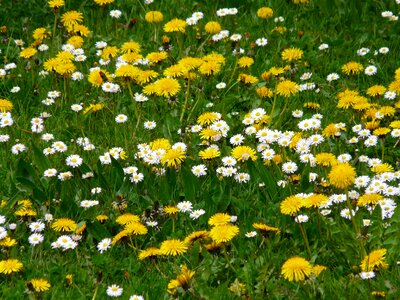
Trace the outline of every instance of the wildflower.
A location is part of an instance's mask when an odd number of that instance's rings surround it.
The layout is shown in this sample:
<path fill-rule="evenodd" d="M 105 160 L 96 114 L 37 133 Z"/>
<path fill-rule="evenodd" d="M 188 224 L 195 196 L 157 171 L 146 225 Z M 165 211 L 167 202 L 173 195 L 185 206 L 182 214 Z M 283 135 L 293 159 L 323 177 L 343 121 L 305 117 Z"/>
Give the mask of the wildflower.
<path fill-rule="evenodd" d="M 59 218 L 54 221 L 51 226 L 54 230 L 64 232 L 74 232 L 77 227 L 77 226 L 76 222 L 68 218 Z"/>
<path fill-rule="evenodd" d="M 110 16 L 117 19 L 121 17 L 122 13 L 120 10 L 111 10 L 109 14 L 110 14 Z"/>
<path fill-rule="evenodd" d="M 6 275 L 19 272 L 23 267 L 23 265 L 19 260 L 15 259 L 6 259 L 8 260 L 4 260 L 0 261 L 0 273 L 6 274 Z"/>
<path fill-rule="evenodd" d="M 375 277 L 375 273 L 372 271 L 364 271 L 362 272 L 358 275 L 362 278 L 360 279 L 366 280 L 371 279 Z"/>
<path fill-rule="evenodd" d="M 10 101 L 6 99 L 0 99 L 0 112 L 10 112 L 13 108 L 13 103 Z"/>
<path fill-rule="evenodd" d="M 29 243 L 33 246 L 37 245 L 43 242 L 44 238 L 42 234 L 36 233 L 34 233 L 30 235 L 28 239 Z"/>
<path fill-rule="evenodd" d="M 75 168 L 81 166 L 83 161 L 82 158 L 78 155 L 74 154 L 69 156 L 66 158 L 66 165 Z"/>
<path fill-rule="evenodd" d="M 216 213 L 208 220 L 208 224 L 214 226 L 222 225 L 227 224 L 230 222 L 231 218 L 231 216 L 225 213 Z"/>
<path fill-rule="evenodd" d="M 298 93 L 300 87 L 294 82 L 289 80 L 285 80 L 280 82 L 279 82 L 276 87 L 276 94 L 281 96 L 288 97 L 289 97 Z"/>
<path fill-rule="evenodd" d="M 339 163 L 335 165 L 334 165 L 331 170 L 328 176 L 330 184 L 340 189 L 346 189 L 351 186 L 354 182 L 355 181 L 356 173 L 355 168 L 348 163 Z"/>
<path fill-rule="evenodd" d="M 257 16 L 262 19 L 264 19 L 271 18 L 273 15 L 273 10 L 269 7 L 262 7 L 257 10 Z"/>
<path fill-rule="evenodd" d="M 280 206 L 280 210 L 282 214 L 289 215 L 296 215 L 299 211 L 304 205 L 301 197 L 294 195 L 288 197 L 283 201 L 281 202 Z"/>
<path fill-rule="evenodd" d="M 52 0 L 48 1 L 48 4 L 50 8 L 57 9 L 65 5 L 65 4 L 64 0 Z"/>
<path fill-rule="evenodd" d="M 173 240 L 167 240 L 163 242 L 162 243 L 159 251 L 160 255 L 171 256 L 181 255 L 187 251 L 188 247 L 186 243 L 182 241 L 175 239 L 171 239 Z"/>
<path fill-rule="evenodd" d="M 41 278 L 33 278 L 35 279 L 31 279 L 30 282 L 32 284 L 33 288 L 36 292 L 43 292 L 48 290 L 51 288 L 51 284 L 45 279 Z"/>
<path fill-rule="evenodd" d="M 360 265 L 360 267 L 363 272 L 374 271 L 374 270 L 387 269 L 388 265 L 385 260 L 385 256 L 387 252 L 388 251 L 384 248 L 376 250 L 375 250 L 370 253 L 366 256 L 365 256 Z"/>
<path fill-rule="evenodd" d="M 367 66 L 364 71 L 366 75 L 371 76 L 376 74 L 377 72 L 377 68 L 375 66 L 371 65 L 369 66 Z"/>
<path fill-rule="evenodd" d="M 151 23 L 158 23 L 162 21 L 163 19 L 163 14 L 161 12 L 157 11 L 150 11 L 145 14 L 145 18 L 146 22 Z"/>
<path fill-rule="evenodd" d="M 205 211 L 202 209 L 198 209 L 200 210 L 195 210 L 190 213 L 190 215 L 189 215 L 191 219 L 197 219 L 201 216 L 205 214 Z"/>
<path fill-rule="evenodd" d="M 111 242 L 112 242 L 110 238 L 106 238 L 104 239 L 97 244 L 97 248 L 100 253 L 102 253 L 110 248 L 111 248 Z"/>
<path fill-rule="evenodd" d="M 195 272 L 188 269 L 186 265 L 182 265 L 181 273 L 176 277 L 178 278 L 171 280 L 168 284 L 168 288 L 167 292 L 170 294 L 175 294 L 177 288 L 182 287 L 180 288 L 186 289 L 189 287 L 189 283 L 192 277 L 194 276 Z"/>
<path fill-rule="evenodd" d="M 215 226 L 211 229 L 209 234 L 213 241 L 217 243 L 223 243 L 228 242 L 234 238 L 239 232 L 239 228 L 235 225 L 228 224 L 225 224 L 221 225 L 217 225 Z"/>
<path fill-rule="evenodd" d="M 180 32 L 184 33 L 185 32 L 185 28 L 187 24 L 184 20 L 178 19 L 176 18 L 168 22 L 164 25 L 164 31 L 167 32 Z"/>
<path fill-rule="evenodd" d="M 209 21 L 205 26 L 205 31 L 210 34 L 216 34 L 220 32 L 221 30 L 221 25 L 217 22 L 213 21 Z"/>
<path fill-rule="evenodd" d="M 297 48 L 287 48 L 289 49 L 285 49 L 281 54 L 282 58 L 282 60 L 289 62 L 291 62 L 299 60 L 303 57 L 303 52 L 301 49 Z"/>
<path fill-rule="evenodd" d="M 107 288 L 106 292 L 108 296 L 113 297 L 117 297 L 121 296 L 123 292 L 123 288 L 122 288 L 115 284 L 112 285 L 107 287 Z"/>
<path fill-rule="evenodd" d="M 220 156 L 220 151 L 217 149 L 213 147 L 208 147 L 208 148 L 199 152 L 199 157 L 203 159 L 203 160 L 207 160 L 215 158 Z"/>
<path fill-rule="evenodd" d="M 164 78 L 157 80 L 154 84 L 155 93 L 159 96 L 169 97 L 174 96 L 180 91 L 181 87 L 179 83 L 176 79 L 168 78 Z"/>
<path fill-rule="evenodd" d="M 269 233 L 273 233 L 280 234 L 280 232 L 281 232 L 279 228 L 270 226 L 262 223 L 254 223 L 252 224 L 253 228 L 257 229 L 261 231 L 263 235 L 268 235 Z"/>
<path fill-rule="evenodd" d="M 281 272 L 284 278 L 290 281 L 303 281 L 312 274 L 312 267 L 310 263 L 306 260 L 304 258 L 298 257 L 293 257 L 289 259 L 282 265 Z"/>
<path fill-rule="evenodd" d="M 116 123 L 125 123 L 128 119 L 128 117 L 127 116 L 123 114 L 120 114 L 116 116 L 115 119 Z"/>
<path fill-rule="evenodd" d="M 233 148 L 231 153 L 232 157 L 233 157 L 239 161 L 242 162 L 246 161 L 250 159 L 254 161 L 257 159 L 256 151 L 250 147 L 248 146 L 238 146 L 234 148 Z"/>
<path fill-rule="evenodd" d="M 154 257 L 159 255 L 159 249 L 154 247 L 151 247 L 141 251 L 138 256 L 139 260 L 143 260 L 150 257 Z"/>
<path fill-rule="evenodd" d="M 342 66 L 342 72 L 346 74 L 347 75 L 356 75 L 360 73 L 360 72 L 364 70 L 364 68 L 361 64 L 357 62 L 351 61 Z"/>

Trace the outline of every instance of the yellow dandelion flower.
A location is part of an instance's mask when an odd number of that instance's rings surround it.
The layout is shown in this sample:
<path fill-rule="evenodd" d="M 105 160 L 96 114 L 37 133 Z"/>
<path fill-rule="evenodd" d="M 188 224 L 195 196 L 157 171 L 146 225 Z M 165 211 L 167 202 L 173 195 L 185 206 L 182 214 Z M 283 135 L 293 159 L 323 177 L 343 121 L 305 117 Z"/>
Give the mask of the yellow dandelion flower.
<path fill-rule="evenodd" d="M 163 209 L 164 213 L 168 215 L 176 215 L 179 211 L 179 209 L 175 206 L 165 206 Z"/>
<path fill-rule="evenodd" d="M 137 67 L 127 64 L 123 64 L 118 67 L 115 72 L 115 77 L 120 77 L 125 78 L 134 79 L 137 77 L 141 70 Z"/>
<path fill-rule="evenodd" d="M 303 206 L 306 208 L 318 208 L 323 205 L 325 205 L 328 201 L 328 196 L 327 196 L 323 194 L 313 194 L 310 196 L 305 198 L 303 202 Z"/>
<path fill-rule="evenodd" d="M 130 222 L 125 225 L 124 230 L 126 230 L 128 235 L 143 235 L 147 234 L 148 230 L 142 223 L 138 222 Z"/>
<path fill-rule="evenodd" d="M 297 214 L 304 205 L 303 198 L 295 195 L 291 195 L 291 196 L 286 197 L 284 201 L 282 201 L 280 205 L 280 209 L 281 213 L 285 215 L 289 215 L 293 216 Z"/>
<path fill-rule="evenodd" d="M 8 260 L 4 260 L 0 261 L 0 273 L 8 275 L 9 274 L 16 273 L 22 270 L 23 266 L 23 265 L 19 260 L 15 259 L 6 259 Z"/>
<path fill-rule="evenodd" d="M 312 274 L 312 265 L 305 259 L 301 257 L 293 257 L 291 258 L 290 258 L 282 265 L 281 272 L 284 278 L 290 281 L 303 281 Z"/>
<path fill-rule="evenodd" d="M 350 187 L 354 182 L 357 174 L 356 173 L 355 168 L 348 163 L 339 163 L 335 165 L 334 165 L 331 170 L 328 176 L 330 184 L 337 188 L 342 189 L 346 189 Z"/>
<path fill-rule="evenodd" d="M 174 239 L 163 241 L 160 247 L 159 253 L 160 255 L 171 256 L 175 256 L 180 255 L 186 252 L 188 248 L 187 244 L 180 240 Z"/>
<path fill-rule="evenodd" d="M 13 107 L 13 103 L 10 101 L 6 99 L 0 99 L 0 112 L 8 112 L 12 111 Z"/>
<path fill-rule="evenodd" d="M 65 5 L 65 4 L 64 0 L 52 0 L 48 1 L 48 4 L 50 8 L 57 9 Z"/>
<path fill-rule="evenodd" d="M 314 265 L 312 268 L 312 272 L 317 278 L 320 274 L 320 273 L 328 269 L 326 268 L 328 267 L 321 265 Z"/>
<path fill-rule="evenodd" d="M 100 55 L 102 59 L 106 61 L 107 60 L 114 58 L 118 55 L 119 51 L 119 49 L 117 47 L 113 46 L 107 46 L 101 50 L 101 55 Z"/>
<path fill-rule="evenodd" d="M 161 12 L 157 11 L 150 11 L 145 14 L 145 18 L 146 22 L 151 23 L 158 23 L 162 21 L 163 21 L 163 14 Z"/>
<path fill-rule="evenodd" d="M 183 66 L 184 67 L 189 70 L 193 70 L 199 67 L 203 62 L 204 61 L 200 58 L 188 57 L 186 57 L 179 60 L 178 64 Z"/>
<path fill-rule="evenodd" d="M 151 247 L 141 251 L 140 252 L 138 256 L 139 260 L 143 260 L 148 258 L 152 258 L 158 256 L 159 254 L 159 249 L 154 247 Z"/>
<path fill-rule="evenodd" d="M 165 69 L 163 73 L 166 76 L 176 78 L 183 76 L 187 71 L 187 70 L 183 65 L 179 64 L 175 64 Z"/>
<path fill-rule="evenodd" d="M 126 225 L 132 222 L 139 222 L 140 220 L 139 216 L 130 213 L 126 213 L 122 215 L 121 215 L 116 218 L 116 223 L 120 224 L 121 225 Z"/>
<path fill-rule="evenodd" d="M 186 265 L 183 265 L 181 271 L 181 272 L 177 277 L 176 279 L 173 279 L 168 283 L 167 292 L 172 295 L 176 293 L 177 288 L 181 287 L 181 288 L 185 290 L 189 288 L 189 283 L 192 277 L 194 276 L 195 272 L 188 269 Z"/>
<path fill-rule="evenodd" d="M 193 232 L 187 236 L 184 240 L 185 243 L 189 245 L 194 243 L 195 241 L 200 240 L 204 240 L 209 238 L 209 232 L 205 230 L 201 230 L 203 231 L 197 231 Z"/>
<path fill-rule="evenodd" d="M 390 128 L 384 127 L 379 127 L 381 128 L 377 128 L 373 131 L 373 135 L 378 136 L 384 136 L 386 135 L 391 131 Z"/>
<path fill-rule="evenodd" d="M 324 128 L 324 129 L 322 133 L 324 137 L 334 137 L 339 135 L 340 133 L 340 128 L 334 124 L 333 123 L 328 125 Z"/>
<path fill-rule="evenodd" d="M 48 32 L 46 28 L 40 27 L 42 28 L 39 28 L 35 29 L 32 35 L 32 37 L 36 40 L 42 41 L 44 39 L 48 38 L 50 36 L 50 32 Z"/>
<path fill-rule="evenodd" d="M 273 15 L 273 10 L 269 7 L 262 7 L 257 10 L 257 16 L 262 19 L 264 19 L 271 18 Z"/>
<path fill-rule="evenodd" d="M 133 41 L 127 41 L 129 42 L 125 42 L 121 47 L 121 52 L 124 53 L 139 53 L 141 49 L 141 45 L 137 42 Z"/>
<path fill-rule="evenodd" d="M 213 147 L 209 147 L 199 152 L 199 157 L 204 160 L 207 160 L 219 157 L 221 154 L 219 150 Z"/>
<path fill-rule="evenodd" d="M 272 98 L 273 96 L 273 91 L 270 89 L 264 86 L 265 87 L 261 87 L 256 89 L 256 93 L 262 98 Z"/>
<path fill-rule="evenodd" d="M 383 199 L 383 196 L 379 194 L 373 193 L 369 194 L 365 194 L 359 197 L 359 198 L 357 201 L 357 206 L 365 206 L 369 205 L 374 206 L 381 200 Z"/>
<path fill-rule="evenodd" d="M 31 283 L 33 287 L 36 292 L 42 292 L 47 291 L 50 289 L 51 285 L 47 280 L 42 278 L 37 278 L 39 279 L 31 279 L 30 282 Z"/>
<path fill-rule="evenodd" d="M 263 223 L 254 223 L 252 224 L 253 228 L 260 230 L 263 234 L 267 234 L 272 232 L 273 233 L 280 234 L 280 232 L 281 232 L 279 228 L 270 226 Z"/>
<path fill-rule="evenodd" d="M 101 6 L 107 5 L 112 3 L 116 0 L 94 0 L 95 3 Z"/>
<path fill-rule="evenodd" d="M 54 220 L 55 221 L 51 224 L 51 228 L 52 228 L 56 231 L 68 232 L 72 232 L 76 230 L 77 226 L 77 224 L 74 220 L 67 218 L 61 218 Z"/>
<path fill-rule="evenodd" d="M 364 272 L 373 271 L 381 269 L 387 269 L 388 265 L 385 260 L 386 259 L 385 254 L 386 256 L 387 250 L 384 248 L 376 250 L 375 250 L 370 253 L 366 256 L 365 256 L 360 265 L 361 270 Z"/>
<path fill-rule="evenodd" d="M 160 51 L 162 52 L 153 52 L 149 53 L 146 57 L 150 62 L 152 64 L 156 64 L 168 58 L 168 53 L 164 51 Z"/>
<path fill-rule="evenodd" d="M 186 156 L 185 152 L 180 149 L 169 149 L 161 158 L 161 164 L 168 167 L 175 168 L 179 167 L 186 157 Z"/>
<path fill-rule="evenodd" d="M 205 125 L 209 125 L 221 119 L 221 114 L 217 112 L 205 112 L 198 117 L 197 122 L 199 124 L 203 126 Z"/>
<path fill-rule="evenodd" d="M 199 71 L 201 74 L 209 76 L 217 74 L 221 71 L 221 64 L 216 61 L 205 61 L 200 65 L 199 70 Z"/>
<path fill-rule="evenodd" d="M 377 165 L 371 168 L 371 172 L 372 171 L 377 174 L 381 174 L 387 172 L 394 172 L 394 167 L 387 163 L 383 163 L 378 165 Z"/>
<path fill-rule="evenodd" d="M 179 83 L 176 79 L 168 78 L 162 78 L 154 82 L 154 83 L 156 95 L 160 96 L 169 97 L 175 96 L 179 91 L 180 91 L 181 87 Z"/>
<path fill-rule="evenodd" d="M 19 56 L 23 58 L 28 59 L 35 55 L 37 52 L 37 50 L 35 48 L 29 47 L 27 48 L 26 48 L 21 51 Z"/>
<path fill-rule="evenodd" d="M 231 217 L 229 214 L 225 213 L 217 213 L 210 217 L 209 221 L 208 219 L 208 224 L 212 226 L 217 226 L 226 224 L 230 223 Z"/>
<path fill-rule="evenodd" d="M 162 138 L 161 139 L 157 139 L 151 142 L 150 145 L 151 150 L 164 149 L 166 150 L 171 149 L 171 145 L 168 139 Z"/>
<path fill-rule="evenodd" d="M 224 225 L 219 225 L 215 226 L 210 230 L 209 235 L 214 242 L 219 243 L 225 243 L 231 241 L 235 236 L 239 234 L 239 227 L 235 225 L 229 224 L 222 224 Z"/>
<path fill-rule="evenodd" d="M 276 94 L 280 96 L 289 97 L 298 93 L 300 88 L 298 84 L 292 81 L 288 80 L 283 80 L 276 85 L 276 91 L 275 89 Z"/>
<path fill-rule="evenodd" d="M 184 33 L 185 32 L 185 28 L 187 25 L 187 23 L 183 20 L 175 18 L 175 19 L 172 20 L 168 22 L 164 25 L 164 31 L 167 32 L 180 32 Z"/>
<path fill-rule="evenodd" d="M 351 61 L 342 66 L 342 72 L 346 74 L 347 75 L 356 75 L 363 71 L 364 69 L 363 65 L 357 62 Z"/>
<path fill-rule="evenodd" d="M 213 21 L 209 21 L 205 26 L 205 31 L 210 34 L 216 34 L 220 32 L 222 28 L 221 29 L 221 25 L 217 22 Z"/>
<path fill-rule="evenodd" d="M 71 37 L 67 40 L 67 42 L 65 43 L 73 45 L 76 48 L 81 48 L 83 46 L 84 42 L 83 38 L 82 37 L 78 35 L 75 35 Z"/>
<path fill-rule="evenodd" d="M 72 27 L 73 25 L 81 23 L 83 20 L 83 14 L 79 12 L 75 11 L 67 11 L 69 12 L 65 12 L 61 17 L 61 21 L 64 27 Z"/>
<path fill-rule="evenodd" d="M 380 85 L 374 85 L 367 89 L 366 94 L 372 97 L 374 97 L 382 95 L 386 92 L 386 88 L 384 86 Z"/>
<path fill-rule="evenodd" d="M 301 49 L 297 48 L 289 48 L 284 50 L 283 50 L 281 54 L 282 60 L 289 62 L 291 62 L 299 60 L 303 57 L 303 52 Z"/>
<path fill-rule="evenodd" d="M 141 85 L 145 84 L 149 82 L 153 79 L 157 77 L 158 77 L 159 74 L 156 71 L 152 70 L 140 70 L 137 74 L 135 78 L 136 82 L 140 85 Z"/>
<path fill-rule="evenodd" d="M 256 150 L 248 146 L 238 146 L 234 148 L 233 148 L 231 152 L 231 155 L 236 159 L 241 162 L 242 162 L 246 161 L 250 159 L 254 161 L 257 159 Z"/>
<path fill-rule="evenodd" d="M 315 156 L 315 157 L 317 165 L 320 165 L 326 167 L 335 165 L 337 162 L 335 155 L 331 154 L 333 153 L 328 153 L 323 152 L 319 153 Z"/>
<path fill-rule="evenodd" d="M 93 70 L 89 73 L 88 80 L 92 85 L 96 87 L 100 87 L 105 81 L 111 81 L 112 79 L 111 75 L 108 72 L 104 70 L 98 69 L 94 69 L 96 70 Z"/>
<path fill-rule="evenodd" d="M 247 74 L 242 74 L 244 73 L 240 74 L 239 75 L 238 81 L 239 79 L 239 81 L 244 83 L 247 84 L 254 84 L 258 82 L 258 78 L 254 76 Z"/>
<path fill-rule="evenodd" d="M 83 110 L 83 114 L 93 113 L 101 110 L 104 108 L 104 104 L 100 103 L 96 103 L 98 104 L 91 104 Z"/>
<path fill-rule="evenodd" d="M 254 59 L 250 57 L 245 56 L 241 57 L 238 61 L 238 65 L 243 68 L 249 67 L 254 64 Z"/>
<path fill-rule="evenodd" d="M 400 129 L 400 120 L 395 120 L 397 121 L 392 121 L 389 126 L 394 129 Z"/>
<path fill-rule="evenodd" d="M 0 246 L 2 246 L 8 248 L 12 247 L 16 245 L 17 245 L 17 241 L 14 239 L 7 236 L 1 240 L 0 241 Z"/>

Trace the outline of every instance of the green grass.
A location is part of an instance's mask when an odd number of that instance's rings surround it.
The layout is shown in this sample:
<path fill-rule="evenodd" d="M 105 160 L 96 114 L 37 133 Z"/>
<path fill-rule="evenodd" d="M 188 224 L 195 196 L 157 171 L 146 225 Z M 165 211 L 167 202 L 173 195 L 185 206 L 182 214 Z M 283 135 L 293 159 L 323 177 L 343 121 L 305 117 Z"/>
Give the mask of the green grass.
<path fill-rule="evenodd" d="M 27 48 L 34 43 L 33 30 L 42 27 L 53 33 L 55 16 L 46 1 L 0 1 L 0 26 L 4 26 L 0 38 L 0 69 L 13 62 L 17 66 L 0 79 L 0 98 L 11 101 L 13 125 L 0 127 L 0 136 L 9 135 L 10 140 L 0 143 L 0 215 L 5 217 L 4 227 L 17 244 L 11 247 L 0 245 L 0 299 L 108 299 L 107 287 L 116 284 L 123 288 L 122 300 L 135 294 L 150 299 L 372 299 L 372 291 L 383 291 L 388 299 L 399 299 L 399 282 L 397 230 L 400 223 L 400 215 L 395 206 L 399 199 L 399 137 L 390 135 L 395 131 L 393 122 L 399 120 L 399 100 L 368 96 L 367 89 L 373 85 L 394 86 L 399 57 L 396 22 L 380 16 L 384 10 L 398 14 L 398 5 L 393 1 L 346 1 L 312 0 L 307 4 L 296 5 L 291 1 L 193 1 L 189 0 L 157 1 L 147 6 L 143 1 L 118 1 L 102 8 L 93 1 L 69 1 L 57 12 L 56 35 L 41 41 L 50 47 L 28 59 L 20 57 L 21 49 L 14 41 L 21 38 Z M 195 67 L 193 79 L 177 78 L 180 91 L 171 97 L 148 95 L 148 102 L 138 103 L 131 97 L 136 93 L 142 93 L 145 86 L 132 79 L 114 78 L 112 82 L 120 85 L 120 92 L 108 93 L 87 81 L 91 68 L 98 67 L 112 75 L 117 71 L 116 58 L 101 66 L 95 45 L 100 40 L 120 49 L 125 42 L 134 41 L 140 44 L 143 57 L 168 45 L 162 42 L 163 35 L 169 36 L 171 48 L 165 60 L 148 66 L 138 65 L 141 70 L 155 70 L 159 75 L 148 83 L 164 78 L 163 71 L 188 56 L 201 58 L 213 53 L 220 53 L 224 59 L 219 71 L 207 77 Z M 367 193 L 367 187 L 357 188 L 352 184 L 342 190 L 328 183 L 332 167 L 303 163 L 295 147 L 296 139 L 325 133 L 328 125 L 344 123 L 340 136 L 326 136 L 321 144 L 310 147 L 310 154 L 331 153 L 336 157 L 347 152 L 357 175 L 378 179 L 376 172 L 362 160 L 364 154 L 388 164 L 389 176 L 394 176 L 378 193 L 384 195 L 391 187 L 396 192 L 384 196 L 386 203 L 392 201 L 393 216 L 382 218 L 382 210 L 389 206 L 356 207 L 358 198 Z M 156 257 L 139 260 L 140 251 L 160 245 L 168 239 L 183 239 L 193 232 L 213 229 L 208 221 L 216 212 L 238 217 L 235 223 L 240 233 L 213 251 L 206 249 L 212 238 L 196 241 L 181 255 Z M 82 47 L 86 60 L 82 62 L 71 61 L 84 77 L 80 82 L 52 71 L 46 76 L 39 75 L 48 59 L 56 56 L 71 35 L 61 21 L 61 14 L 74 9 L 84 15 L 82 23 L 91 30 Z M 286 147 L 274 140 L 269 146 L 276 152 L 275 161 L 268 162 L 262 158 L 262 143 L 253 135 L 246 135 L 244 121 L 255 108 L 263 108 L 270 119 L 256 126 L 286 133 L 293 132 Z M 324 207 L 302 208 L 292 216 L 281 213 L 281 203 L 291 195 L 314 193 L 326 195 L 345 194 L 359 192 L 350 202 L 331 203 L 329 215 L 323 216 Z M 233 146 L 228 140 L 237 133 L 245 136 L 244 144 L 256 152 L 257 158 L 238 157 L 237 170 L 251 176 L 245 184 L 217 173 L 223 157 L 232 155 Z M 180 159 L 168 166 L 160 155 L 159 162 L 152 165 L 140 158 L 138 145 L 149 145 L 162 137 L 172 145 L 181 141 L 188 148 Z M 76 249 L 52 249 L 52 245 L 61 235 L 75 232 L 58 232 L 43 218 L 50 213 L 54 219 L 70 218 L 83 228 Z M 105 238 L 113 238 L 124 229 L 116 220 L 125 213 L 136 214 L 148 230 L 147 234 L 124 238 L 101 254 L 96 247 Z M 353 145 L 348 141 L 357 135 L 351 128 L 357 124 L 372 128 L 376 109 L 384 106 L 394 110 L 379 121 L 378 128 L 390 128 L 391 132 L 379 137 L 376 146 L 366 147 L 363 139 Z M 204 112 L 218 112 L 230 129 L 216 141 L 202 139 L 200 133 L 190 131 Z M 307 274 L 305 281 L 288 281 L 281 273 L 284 262 L 295 256 L 303 257 L 313 265 L 322 265 L 327 268 L 318 276 Z M 376 276 L 369 280 L 360 279 L 361 263 L 368 253 L 383 248 L 388 251 L 382 263 L 373 267 Z M 162 26 L 174 18 L 186 19 L 198 10 L 205 14 L 196 26 L 187 26 L 184 33 L 165 33 Z M 215 43 L 203 27 L 208 21 L 219 21 L 223 30 L 243 35 L 238 44 L 226 39 Z M 362 109 L 338 107 L 338 94 L 346 90 L 358 91 L 371 106 Z M 299 92 L 287 98 L 277 94 L 278 84 L 284 80 L 317 85 L 313 90 Z M 186 211 L 169 216 L 163 209 L 183 201 L 191 201 L 194 210 L 203 209 L 205 214 L 193 220 Z M 341 66 L 351 61 L 377 66 L 377 74 L 368 77 L 363 71 L 356 75 L 345 75 Z M 179 275 L 184 265 L 195 272 L 189 283 L 177 288 L 173 295 L 167 292 L 169 283 Z M 46 223 L 41 244 L 33 246 L 28 242 L 30 223 L 39 220 Z M 320 128 L 303 132 L 298 125 L 300 121 L 311 118 L 317 114 L 322 116 Z M 6 275 L 1 266 L 9 258 L 17 259 L 24 265 L 21 270 Z M 282 60 L 282 51 L 296 47 L 304 51 L 301 59 L 290 62 Z M 204 161 L 198 154 L 211 144 L 219 146 L 220 157 Z M 42 151 L 56 141 L 64 141 L 69 150 L 45 156 Z M 103 164 L 101 157 L 113 147 L 121 147 L 126 157 L 112 158 L 109 164 Z M 34 278 L 44 278 L 52 285 L 46 292 L 33 291 L 30 281 Z M 45 112 L 52 116 L 44 119 L 44 131 L 35 134 L 31 127 L 31 119 L 40 117 Z M 44 176 L 44 172 L 51 168 L 74 175 L 68 181 Z M 161 11 L 165 19 L 156 25 L 146 22 L 145 13 L 152 10 Z M 29 199 L 36 216 L 18 216 L 22 199 Z M 134 165 L 145 179 L 134 184 L 123 170 Z M 256 222 L 279 228 L 280 234 L 260 232 L 252 227 Z M 275 11 L 272 18 L 263 20 L 256 15 L 261 6 L 269 6 Z M 67 156 L 77 153 L 84 162 L 76 168 L 66 165 Z M 62 95 L 49 107 L 41 103 L 51 91 L 59 91 Z M 218 17 L 215 11 L 225 7 L 237 7 L 237 15 Z M 190 169 L 199 163 L 207 166 L 207 176 L 196 177 Z M 282 164 L 294 161 L 299 168 L 294 175 L 282 171 Z M 237 62 L 242 55 L 255 59 L 249 68 L 241 68 Z M 89 152 L 76 142 L 84 136 L 96 147 Z M 341 216 L 341 212 L 350 206 L 357 211 L 352 221 Z M 255 91 L 263 86 L 272 90 L 272 98 L 262 98 Z M 239 80 L 241 74 L 256 76 L 257 82 L 248 85 Z M 85 209 L 79 205 L 86 199 L 99 200 L 99 205 Z M 10 149 L 17 143 L 25 144 L 26 150 L 16 155 Z M 261 75 L 273 67 L 286 69 L 279 75 Z M 297 224 L 294 217 L 299 214 L 309 216 L 308 222 Z M 84 112 L 92 103 L 105 105 L 98 111 Z M 146 120 L 154 120 L 158 125 L 152 130 L 143 128 Z M 123 13 L 119 19 L 111 18 L 109 11 L 116 8 Z M 256 46 L 255 40 L 262 37 L 269 39 L 265 47 Z M 115 121 L 117 114 L 125 114 L 129 121 L 120 124 Z M 54 134 L 54 141 L 44 141 L 41 137 L 44 132 Z M 325 78 L 332 73 L 340 74 L 339 80 L 330 82 Z M 363 47 L 371 49 L 367 55 L 359 56 L 356 51 Z M 299 78 L 306 72 L 312 72 L 312 78 L 304 82 Z M 389 47 L 389 54 L 373 54 L 382 47 Z M 83 111 L 71 111 L 71 104 L 82 104 Z M 304 111 L 302 118 L 293 118 L 295 109 Z M 105 214 L 109 219 L 102 224 L 95 218 Z M 255 229 L 258 235 L 250 239 L 245 234 Z M 228 84 L 224 90 L 215 88 L 220 81 Z M 310 172 L 318 174 L 317 181 L 309 181 Z M 241 48 L 245 53 L 234 56 L 232 50 Z M 156 168 L 165 170 L 164 176 L 156 176 Z M 371 219 L 371 227 L 363 226 L 363 219 Z M 323 43 L 329 44 L 327 51 L 317 49 Z M 101 193 L 93 195 L 91 189 L 101 187 Z M 21 88 L 17 94 L 10 91 L 15 85 Z M 150 220 L 158 223 L 154 228 L 145 223 Z M 93 172 L 94 178 L 82 179 L 89 172 Z M 273 20 L 280 16 L 285 19 L 282 23 Z M 306 107 L 310 101 L 319 108 Z M 241 283 L 246 289 L 233 289 Z M 10 224 L 16 224 L 16 230 L 9 229 Z"/>

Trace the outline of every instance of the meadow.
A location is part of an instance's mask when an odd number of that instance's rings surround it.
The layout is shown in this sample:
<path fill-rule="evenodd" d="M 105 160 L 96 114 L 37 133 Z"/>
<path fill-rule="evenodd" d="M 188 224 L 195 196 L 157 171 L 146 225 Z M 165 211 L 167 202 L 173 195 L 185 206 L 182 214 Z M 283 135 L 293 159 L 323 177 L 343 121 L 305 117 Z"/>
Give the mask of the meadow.
<path fill-rule="evenodd" d="M 213 1 L 165 0 L 2 0 L 0 7 L 0 299 L 345 299 L 400 299 L 399 214 L 397 207 L 400 191 L 400 46 L 398 42 L 400 1 L 285 0 L 219 0 Z"/>

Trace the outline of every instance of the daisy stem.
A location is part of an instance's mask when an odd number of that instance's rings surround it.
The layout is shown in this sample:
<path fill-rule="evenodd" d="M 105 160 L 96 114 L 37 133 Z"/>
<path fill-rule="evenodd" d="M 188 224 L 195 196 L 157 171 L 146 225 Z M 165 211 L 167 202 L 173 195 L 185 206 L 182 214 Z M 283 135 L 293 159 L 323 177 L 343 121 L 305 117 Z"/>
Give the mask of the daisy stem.
<path fill-rule="evenodd" d="M 96 282 L 96 285 L 95 290 L 93 295 L 92 300 L 95 300 L 97 296 L 98 288 L 99 286 Z"/>
<path fill-rule="evenodd" d="M 303 239 L 305 243 L 308 254 L 310 259 L 311 259 L 312 256 L 311 251 L 309 244 L 309 243 L 306 232 L 305 231 L 301 223 L 299 222 L 297 223 L 301 232 Z"/>
<path fill-rule="evenodd" d="M 187 87 L 185 95 L 185 100 L 180 117 L 179 122 L 180 122 L 181 130 L 181 139 L 182 139 L 185 133 L 185 125 L 183 121 L 185 112 L 187 108 L 188 101 L 190 93 L 190 79 L 188 79 Z"/>

